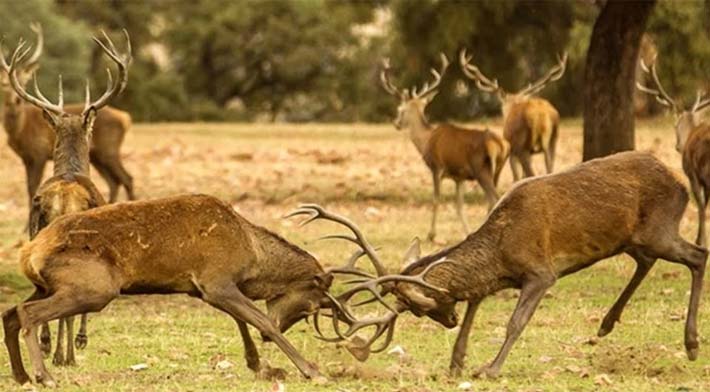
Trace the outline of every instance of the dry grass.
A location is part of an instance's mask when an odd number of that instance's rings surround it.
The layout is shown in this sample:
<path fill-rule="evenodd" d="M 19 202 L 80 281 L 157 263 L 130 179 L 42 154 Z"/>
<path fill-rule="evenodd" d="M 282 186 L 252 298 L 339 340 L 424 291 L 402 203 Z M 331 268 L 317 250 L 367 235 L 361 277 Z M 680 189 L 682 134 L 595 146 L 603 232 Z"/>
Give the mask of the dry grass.
<path fill-rule="evenodd" d="M 394 269 L 411 238 L 426 235 L 429 220 L 430 176 L 410 142 L 386 125 L 325 125 L 155 124 L 135 126 L 124 145 L 126 167 L 134 174 L 139 198 L 158 197 L 184 192 L 211 193 L 231 202 L 246 218 L 270 228 L 320 256 L 325 264 L 340 263 L 350 251 L 333 243 L 309 242 L 334 227 L 323 224 L 301 229 L 279 217 L 302 202 L 320 202 L 358 221 Z M 602 317 L 633 272 L 633 262 L 622 256 L 560 281 L 546 298 L 511 354 L 499 380 L 470 380 L 469 372 L 457 380 L 447 377 L 448 360 L 456 333 L 410 315 L 401 318 L 395 342 L 407 352 L 403 357 L 381 354 L 360 365 L 340 348 L 313 339 L 311 326 L 301 322 L 286 336 L 332 380 L 328 386 L 315 386 L 302 379 L 283 355 L 271 344 L 259 344 L 262 357 L 288 370 L 287 391 L 424 391 L 455 390 L 462 381 L 473 381 L 475 390 L 595 390 L 603 387 L 615 390 L 709 390 L 710 360 L 702 338 L 700 360 L 688 363 L 683 354 L 683 321 L 688 298 L 689 276 L 683 268 L 660 262 L 637 293 L 616 330 L 603 340 L 591 340 Z M 243 363 L 241 341 L 232 320 L 193 299 L 174 297 L 122 297 L 90 321 L 90 346 L 80 354 L 78 367 L 67 369 L 50 368 L 65 390 L 188 391 L 213 390 L 270 390 L 271 382 L 257 381 Z M 0 192 L 0 304 L 5 309 L 29 293 L 28 283 L 15 272 L 16 248 L 27 215 L 23 167 L 2 139 L 0 151 L 0 175 L 5 180 Z M 478 313 L 469 347 L 468 370 L 494 357 L 516 299 L 512 290 L 487 299 Z M 673 136 L 666 121 L 639 123 L 638 148 L 653 150 L 665 163 L 679 170 L 680 159 L 673 150 Z M 581 122 L 568 120 L 562 126 L 557 169 L 568 167 L 581 159 Z M 449 244 L 463 239 L 463 233 L 449 202 L 440 215 L 439 236 Z M 472 224 L 481 223 L 486 209 L 480 187 L 472 186 L 468 194 L 467 213 Z M 6 355 L 0 355 L 0 391 L 14 388 Z M 690 205 L 682 226 L 682 235 L 692 239 L 696 225 L 695 206 Z M 704 301 L 699 322 L 701 333 L 707 331 L 710 313 Z M 235 365 L 227 369 L 216 370 L 213 363 L 224 359 Z M 512 179 L 506 167 L 500 188 L 507 189 Z M 148 363 L 148 369 L 136 373 L 128 368 L 136 363 Z M 443 191 L 452 202 L 453 185 L 448 181 Z M 535 157 L 535 171 L 543 171 L 542 157 Z M 424 249 L 431 252 L 444 244 L 427 244 Z M 96 181 L 105 192 L 105 186 L 97 176 Z"/>

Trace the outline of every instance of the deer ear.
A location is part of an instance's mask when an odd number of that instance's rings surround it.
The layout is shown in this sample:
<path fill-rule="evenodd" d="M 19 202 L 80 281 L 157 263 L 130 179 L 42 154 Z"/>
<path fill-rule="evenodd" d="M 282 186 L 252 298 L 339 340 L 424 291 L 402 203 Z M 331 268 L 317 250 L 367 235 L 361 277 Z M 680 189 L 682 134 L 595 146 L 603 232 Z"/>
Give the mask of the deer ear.
<path fill-rule="evenodd" d="M 88 130 L 92 130 L 97 115 L 97 111 L 94 106 L 90 106 L 86 111 L 84 115 L 84 129 Z"/>
<path fill-rule="evenodd" d="M 434 98 L 438 95 L 439 91 L 437 90 L 431 93 L 426 96 L 426 103 L 428 104 L 432 102 Z"/>
<path fill-rule="evenodd" d="M 421 243 L 418 237 L 415 237 L 407 250 L 403 259 L 403 266 L 406 266 L 417 260 L 421 257 Z"/>
<path fill-rule="evenodd" d="M 323 274 L 315 275 L 314 277 L 314 281 L 317 287 L 318 287 L 324 290 L 328 290 L 330 287 L 332 283 L 333 279 L 333 275 L 329 273 L 321 273 Z"/>
<path fill-rule="evenodd" d="M 43 116 L 48 123 L 55 129 L 58 125 L 58 118 L 52 113 L 44 109 L 42 109 Z"/>

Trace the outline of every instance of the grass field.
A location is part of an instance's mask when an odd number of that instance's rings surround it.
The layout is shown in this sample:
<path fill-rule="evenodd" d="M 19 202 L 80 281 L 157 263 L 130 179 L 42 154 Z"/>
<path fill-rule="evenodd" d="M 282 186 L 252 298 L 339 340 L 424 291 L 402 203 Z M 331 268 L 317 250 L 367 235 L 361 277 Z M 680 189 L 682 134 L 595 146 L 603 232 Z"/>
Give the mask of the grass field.
<path fill-rule="evenodd" d="M 549 292 L 511 353 L 499 380 L 472 380 L 470 371 L 496 355 L 518 293 L 508 290 L 486 300 L 478 312 L 468 350 L 467 367 L 462 378 L 449 378 L 448 365 L 456 330 L 446 330 L 431 321 L 408 314 L 399 318 L 394 344 L 402 346 L 405 355 L 379 354 L 360 364 L 342 348 L 315 340 L 311 326 L 300 322 L 285 336 L 331 380 L 327 385 L 314 385 L 303 378 L 274 345 L 258 343 L 262 358 L 287 370 L 286 391 L 457 391 L 461 382 L 472 381 L 474 391 L 582 391 L 603 389 L 623 391 L 710 391 L 710 351 L 706 337 L 710 328 L 710 301 L 705 293 L 700 313 L 701 353 L 696 363 L 687 361 L 683 347 L 683 329 L 691 276 L 683 267 L 659 262 L 631 301 L 615 331 L 603 339 L 594 339 L 600 320 L 630 278 L 636 264 L 625 256 L 611 259 L 562 280 Z M 209 193 L 229 201 L 245 218 L 274 230 L 317 255 L 326 266 L 343 262 L 352 250 L 337 243 L 310 241 L 336 229 L 323 223 L 301 228 L 281 217 L 302 202 L 318 202 L 357 221 L 394 271 L 413 236 L 426 237 L 430 216 L 430 175 L 410 142 L 388 125 L 354 125 L 138 124 L 124 143 L 124 162 L 134 177 L 139 198 L 152 198 L 187 192 Z M 199 301 L 182 296 L 135 296 L 115 300 L 104 311 L 89 318 L 89 347 L 79 353 L 77 367 L 59 368 L 46 363 L 64 391 L 217 391 L 221 390 L 270 391 L 274 382 L 257 380 L 244 364 L 242 343 L 233 320 Z M 20 161 L 7 146 L 0 134 L 0 270 L 0 308 L 5 309 L 31 293 L 29 283 L 17 272 L 16 256 L 27 214 L 24 172 Z M 673 150 L 674 136 L 667 120 L 638 123 L 638 148 L 655 152 L 666 164 L 680 171 L 680 156 Z M 440 212 L 439 236 L 443 243 L 423 243 L 426 253 L 465 238 L 452 206 L 453 184 L 445 181 L 446 204 Z M 581 159 L 581 122 L 565 121 L 561 130 L 557 169 L 567 168 Z M 468 185 L 466 212 L 474 227 L 482 222 L 486 210 L 481 187 Z M 0 391 L 19 389 L 11 378 L 7 355 L 0 353 Z M 681 228 L 683 237 L 693 239 L 697 223 L 695 206 L 690 204 Z M 510 188 L 511 174 L 506 166 L 499 189 Z M 537 173 L 544 169 L 541 155 L 534 159 Z M 130 369 L 133 364 L 147 364 L 147 368 L 138 372 Z M 105 191 L 105 184 L 95 175 L 96 183 Z M 488 125 L 500 129 L 494 120 Z"/>

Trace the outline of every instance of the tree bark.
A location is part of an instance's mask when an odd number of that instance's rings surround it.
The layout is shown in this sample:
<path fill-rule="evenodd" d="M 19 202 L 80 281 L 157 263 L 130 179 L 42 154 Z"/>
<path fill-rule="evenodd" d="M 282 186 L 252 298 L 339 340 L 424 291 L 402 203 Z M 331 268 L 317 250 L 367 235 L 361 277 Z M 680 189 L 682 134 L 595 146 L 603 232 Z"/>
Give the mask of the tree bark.
<path fill-rule="evenodd" d="M 584 95 L 584 136 L 583 161 L 627 150 L 633 150 L 635 146 L 634 117 L 634 107 L 635 73 L 641 39 L 645 29 L 647 20 L 657 0 L 607 0 L 595 23 L 586 59 Z"/>

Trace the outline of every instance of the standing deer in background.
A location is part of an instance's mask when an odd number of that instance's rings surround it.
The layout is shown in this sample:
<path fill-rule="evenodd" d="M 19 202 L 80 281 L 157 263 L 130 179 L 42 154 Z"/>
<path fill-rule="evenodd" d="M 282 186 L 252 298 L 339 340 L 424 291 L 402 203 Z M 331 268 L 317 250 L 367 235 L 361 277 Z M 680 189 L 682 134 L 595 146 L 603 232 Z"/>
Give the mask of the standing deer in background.
<path fill-rule="evenodd" d="M 380 302 L 386 293 L 393 293 L 398 300 L 386 315 L 362 321 L 353 318 L 345 296 L 333 316 L 339 337 L 330 340 L 350 339 L 364 325 L 376 325 L 374 336 L 356 350 L 361 356 L 377 338 L 387 332 L 383 350 L 390 341 L 397 314 L 407 310 L 420 317 L 425 315 L 450 329 L 457 325 L 456 303 L 465 300 L 468 304 L 454 347 L 450 367 L 452 374 L 460 375 L 468 339 L 476 310 L 483 299 L 502 289 L 517 288 L 521 290 L 519 299 L 508 325 L 505 341 L 493 362 L 480 368 L 476 373 L 497 377 L 511 348 L 522 332 L 545 293 L 560 278 L 588 267 L 599 261 L 624 252 L 636 260 L 637 268 L 632 278 L 604 318 L 598 333 L 602 337 L 612 331 L 625 306 L 658 258 L 688 266 L 692 277 L 691 291 L 685 329 L 685 346 L 689 360 L 696 360 L 698 353 L 697 315 L 708 251 L 684 240 L 677 233 L 689 196 L 684 185 L 670 170 L 649 153 L 627 152 L 582 163 L 564 172 L 519 182 L 498 202 L 481 227 L 462 242 L 432 255 L 419 258 L 417 247 L 407 253 L 412 260 L 394 280 L 386 273 L 371 279 L 366 278 L 349 291 L 370 290 Z M 366 250 L 373 246 L 361 239 L 336 236 L 358 244 Z M 345 333 L 338 331 L 337 322 L 340 318 L 350 322 L 350 327 Z M 408 284 L 425 278 L 430 287 Z M 311 212 L 316 218 L 323 214 L 311 206 Z M 382 264 L 374 255 L 373 263 Z M 401 275 L 409 277 L 410 281 L 400 279 Z"/>
<path fill-rule="evenodd" d="M 325 270 L 312 255 L 264 228 L 254 225 L 236 213 L 231 206 L 213 197 L 204 195 L 183 195 L 169 198 L 114 204 L 60 217 L 40 232 L 34 240 L 21 249 L 20 268 L 37 289 L 29 299 L 2 314 L 5 337 L 14 379 L 22 385 L 31 381 L 23 366 L 18 337 L 22 331 L 37 382 L 50 386 L 56 385 L 44 366 L 36 334 L 37 327 L 44 322 L 81 313 L 99 311 L 119 295 L 160 294 L 185 294 L 198 298 L 229 315 L 235 320 L 244 343 L 247 367 L 263 376 L 279 376 L 283 371 L 261 364 L 256 347 L 249 333 L 247 323 L 259 330 L 264 341 L 273 341 L 307 379 L 321 377 L 315 365 L 305 360 L 282 334 L 297 322 L 315 313 L 321 308 L 332 309 L 342 307 L 328 291 L 335 273 L 363 275 L 349 265 Z M 266 314 L 253 303 L 259 300 L 266 301 Z"/>
<path fill-rule="evenodd" d="M 108 90 L 96 101 L 91 103 L 89 85 L 86 86 L 86 103 L 80 116 L 65 111 L 63 101 L 63 87 L 59 76 L 58 103 L 53 105 L 39 90 L 35 76 L 34 82 L 35 95 L 28 94 L 18 77 L 17 71 L 30 49 L 22 40 L 13 54 L 9 66 L 2 54 L 0 59 L 2 67 L 8 76 L 10 84 L 18 96 L 41 110 L 47 122 L 51 125 L 54 138 L 54 175 L 44 182 L 32 199 L 29 223 L 30 240 L 34 238 L 43 228 L 60 216 L 85 210 L 105 204 L 105 200 L 90 179 L 89 170 L 89 147 L 91 142 L 92 130 L 98 111 L 124 90 L 127 83 L 128 67 L 131 61 L 130 41 L 126 32 L 128 53 L 121 57 L 111 40 L 104 33 L 108 47 L 97 38 L 93 39 L 117 65 L 119 70 L 118 78 L 112 83 L 110 69 Z M 59 320 L 57 343 L 53 363 L 57 365 L 75 365 L 74 348 L 71 342 L 73 335 L 73 316 Z M 79 333 L 76 339 L 76 346 L 83 349 L 86 345 L 86 315 L 83 314 Z M 49 328 L 45 322 L 42 329 L 43 350 L 48 354 L 51 350 Z M 67 338 L 67 350 L 65 358 L 63 347 L 63 338 L 65 325 Z"/>
<path fill-rule="evenodd" d="M 385 59 L 381 76 L 381 83 L 388 93 L 401 99 L 394 125 L 398 130 L 407 129 L 410 138 L 431 172 L 433 181 L 433 198 L 431 227 L 428 237 L 432 241 L 436 234 L 436 224 L 441 182 L 443 178 L 452 178 L 456 184 L 456 209 L 467 235 L 471 231 L 463 211 L 464 198 L 463 187 L 465 180 L 477 180 L 485 192 L 489 210 L 493 207 L 498 198 L 496 187 L 501 169 L 507 158 L 509 146 L 502 138 L 489 130 L 468 129 L 445 123 L 434 126 L 428 123 L 425 113 L 426 107 L 437 93 L 441 79 L 449 64 L 445 55 L 441 54 L 442 67 L 439 71 L 431 69 L 434 79 L 431 84 L 427 83 L 419 90 L 416 86 L 409 90 L 401 90 L 394 86 L 388 74 L 390 70 L 389 62 Z"/>
<path fill-rule="evenodd" d="M 565 72 L 567 59 L 566 53 L 558 59 L 558 64 L 541 78 L 523 89 L 515 93 L 509 93 L 500 87 L 496 79 L 492 80 L 483 75 L 477 66 L 470 64 L 472 57 L 467 55 L 465 48 L 460 54 L 460 64 L 465 75 L 474 81 L 477 88 L 482 91 L 495 94 L 500 102 L 503 118 L 503 133 L 505 138 L 511 146 L 510 157 L 510 165 L 515 181 L 521 178 L 520 165 L 526 178 L 534 175 L 530 161 L 531 155 L 540 152 L 544 154 L 547 173 L 553 173 L 557 139 L 559 128 L 559 115 L 556 109 L 545 99 L 534 97 L 540 91 L 550 82 L 560 79 Z"/>
<path fill-rule="evenodd" d="M 51 126 L 45 119 L 41 109 L 26 105 L 12 87 L 6 72 L 1 72 L 0 77 L 3 88 L 4 99 L 3 108 L 3 122 L 9 146 L 22 160 L 26 170 L 28 192 L 30 203 L 41 181 L 46 162 L 53 159 L 52 150 L 55 143 L 55 135 Z M 132 178 L 121 162 L 120 149 L 126 133 L 131 126 L 131 115 L 126 112 L 107 106 L 96 114 L 92 142 L 89 152 L 90 162 L 109 186 L 109 201 L 114 202 L 117 198 L 119 187 L 124 186 L 129 200 L 135 199 Z M 31 28 L 37 35 L 37 44 L 33 53 L 16 71 L 18 83 L 24 88 L 32 75 L 37 69 L 43 49 L 43 36 L 40 24 L 32 24 Z M 84 104 L 70 104 L 63 107 L 66 114 L 81 115 L 84 109 Z"/>
<path fill-rule="evenodd" d="M 651 76 L 657 88 L 653 89 L 637 83 L 638 89 L 655 97 L 658 102 L 671 109 L 675 118 L 676 150 L 682 154 L 682 161 L 683 169 L 689 180 L 692 193 L 696 202 L 698 211 L 698 233 L 696 239 L 696 245 L 707 246 L 705 223 L 705 213 L 710 195 L 710 124 L 701 122 L 701 112 L 710 106 L 710 93 L 703 98 L 703 93 L 698 92 L 695 102 L 689 110 L 684 109 L 682 103 L 678 103 L 671 98 L 661 84 L 655 66 L 655 58 L 649 67 L 641 60 L 641 69 Z"/>

